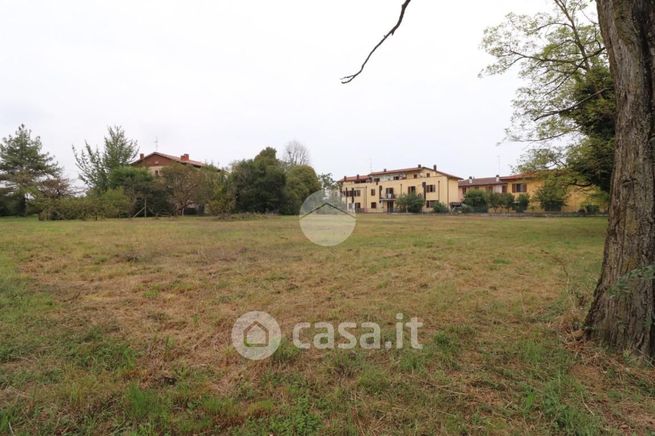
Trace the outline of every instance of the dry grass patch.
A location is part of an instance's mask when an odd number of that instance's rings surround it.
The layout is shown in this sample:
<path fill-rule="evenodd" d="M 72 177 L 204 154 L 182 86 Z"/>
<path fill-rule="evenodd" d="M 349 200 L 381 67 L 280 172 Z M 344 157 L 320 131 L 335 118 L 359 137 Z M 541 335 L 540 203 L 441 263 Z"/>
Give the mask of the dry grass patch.
<path fill-rule="evenodd" d="M 320 248 L 305 240 L 293 217 L 227 221 L 200 219 L 73 222 L 0 221 L 0 255 L 3 261 L 0 289 L 0 430 L 49 433 L 84 432 L 287 434 L 472 433 L 549 433 L 648 432 L 655 412 L 653 368 L 576 341 L 572 333 L 578 327 L 598 275 L 606 222 L 601 219 L 511 219 L 363 216 L 350 240 L 335 248 Z M 286 342 L 271 359 L 261 362 L 247 362 L 233 350 L 228 338 L 235 318 L 250 310 L 266 310 L 278 320 L 287 337 L 296 322 L 377 321 L 386 335 L 392 333 L 396 313 L 420 317 L 425 326 L 419 333 L 424 350 L 299 351 Z"/>

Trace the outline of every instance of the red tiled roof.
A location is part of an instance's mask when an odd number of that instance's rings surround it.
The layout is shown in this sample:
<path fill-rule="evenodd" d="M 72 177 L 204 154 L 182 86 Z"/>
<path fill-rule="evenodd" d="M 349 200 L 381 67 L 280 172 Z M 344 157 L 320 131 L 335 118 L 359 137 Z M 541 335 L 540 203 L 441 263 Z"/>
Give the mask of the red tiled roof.
<path fill-rule="evenodd" d="M 196 166 L 202 167 L 206 165 L 205 163 L 199 161 L 191 160 L 183 160 L 180 156 L 176 156 L 163 153 L 159 152 L 154 152 L 144 156 L 143 158 L 140 158 L 132 164 L 136 164 L 151 156 L 156 155 L 184 164 L 190 164 Z"/>
<path fill-rule="evenodd" d="M 458 182 L 459 186 L 480 186 L 489 185 L 504 184 L 503 180 L 495 177 L 487 177 L 483 178 L 477 178 L 461 180 Z"/>
<path fill-rule="evenodd" d="M 505 176 L 500 179 L 504 180 L 517 180 L 529 178 L 534 177 L 534 174 L 524 173 L 520 174 L 513 175 L 507 176 Z"/>
<path fill-rule="evenodd" d="M 523 174 L 519 174 L 507 176 L 498 177 L 488 177 L 468 179 L 460 180 L 458 183 L 460 187 L 473 186 L 481 186 L 496 185 L 503 184 L 509 181 L 519 180 L 534 177 L 530 174 L 525 173 Z"/>
<path fill-rule="evenodd" d="M 382 171 L 376 171 L 366 175 L 360 175 L 359 180 L 364 180 L 370 177 L 392 174 L 411 172 L 427 170 L 434 171 L 447 177 L 461 180 L 463 178 L 437 170 L 432 167 L 422 166 L 420 167 L 416 167 L 397 169 L 388 170 Z M 348 176 L 341 180 L 346 181 L 357 181 L 358 179 L 357 176 Z"/>

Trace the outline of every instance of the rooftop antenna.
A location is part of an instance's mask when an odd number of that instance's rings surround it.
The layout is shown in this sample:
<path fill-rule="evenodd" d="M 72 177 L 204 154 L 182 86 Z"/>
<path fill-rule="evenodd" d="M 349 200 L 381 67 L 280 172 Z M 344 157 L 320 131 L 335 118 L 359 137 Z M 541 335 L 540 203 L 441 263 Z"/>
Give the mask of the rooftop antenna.
<path fill-rule="evenodd" d="M 498 170 L 497 174 L 500 174 L 501 172 L 501 156 L 499 155 L 497 155 L 498 163 Z"/>
<path fill-rule="evenodd" d="M 370 173 L 371 172 L 373 172 L 372 167 L 372 158 L 369 158 Z"/>
<path fill-rule="evenodd" d="M 155 144 L 155 151 L 158 151 L 159 144 L 158 137 L 156 137 L 154 142 Z"/>

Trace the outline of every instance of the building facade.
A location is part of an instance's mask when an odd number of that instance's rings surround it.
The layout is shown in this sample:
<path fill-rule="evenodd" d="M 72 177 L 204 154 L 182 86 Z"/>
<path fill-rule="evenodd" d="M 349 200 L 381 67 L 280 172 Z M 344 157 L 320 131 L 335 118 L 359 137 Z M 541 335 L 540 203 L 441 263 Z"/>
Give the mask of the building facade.
<path fill-rule="evenodd" d="M 384 170 L 361 176 L 344 177 L 339 183 L 342 196 L 346 199 L 349 209 L 359 212 L 368 213 L 389 213 L 397 211 L 396 202 L 400 195 L 411 193 L 415 193 L 424 199 L 424 211 L 430 211 L 437 200 L 448 207 L 459 204 L 458 183 L 462 178 L 439 171 L 436 166 L 430 167 L 419 165 L 417 167 L 391 170 Z"/>
<path fill-rule="evenodd" d="M 521 194 L 527 194 L 531 198 L 528 210 L 538 212 L 543 212 L 538 201 L 536 200 L 535 195 L 539 189 L 543 186 L 544 182 L 543 178 L 536 175 L 524 174 L 517 174 L 517 175 L 476 178 L 470 177 L 464 180 L 460 180 L 458 184 L 459 200 L 461 202 L 468 191 L 475 189 L 500 193 L 510 193 L 517 197 Z M 590 202 L 590 195 L 596 192 L 595 187 L 583 187 L 569 186 L 567 194 L 566 203 L 561 212 L 577 212 Z"/>

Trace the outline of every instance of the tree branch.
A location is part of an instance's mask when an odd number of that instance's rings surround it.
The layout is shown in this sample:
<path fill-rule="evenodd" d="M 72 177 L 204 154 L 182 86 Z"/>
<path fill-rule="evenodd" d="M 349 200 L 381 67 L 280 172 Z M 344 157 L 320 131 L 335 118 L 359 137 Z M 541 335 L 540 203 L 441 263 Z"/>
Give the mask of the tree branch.
<path fill-rule="evenodd" d="M 599 91 L 589 96 L 566 108 L 560 110 L 556 110 L 545 113 L 535 118 L 534 121 L 537 121 L 541 119 L 556 115 L 560 115 L 569 112 L 574 109 L 578 107 L 588 101 L 605 92 L 610 90 L 606 88 L 604 88 Z"/>
<path fill-rule="evenodd" d="M 393 28 L 386 34 L 384 36 L 378 44 L 370 51 L 368 55 L 365 59 L 360 68 L 356 73 L 340 78 L 342 84 L 346 84 L 349 83 L 362 73 L 366 65 L 376 50 L 385 42 L 388 37 L 392 36 L 395 32 L 400 26 L 404 18 L 406 8 L 412 0 L 405 0 L 401 7 L 401 11 L 397 22 Z"/>

